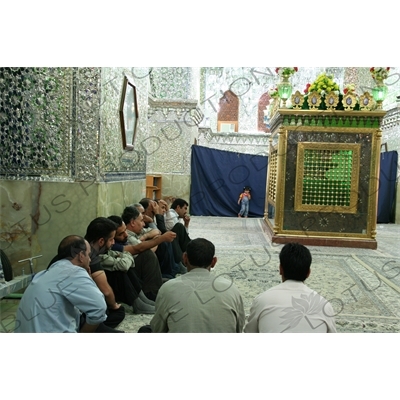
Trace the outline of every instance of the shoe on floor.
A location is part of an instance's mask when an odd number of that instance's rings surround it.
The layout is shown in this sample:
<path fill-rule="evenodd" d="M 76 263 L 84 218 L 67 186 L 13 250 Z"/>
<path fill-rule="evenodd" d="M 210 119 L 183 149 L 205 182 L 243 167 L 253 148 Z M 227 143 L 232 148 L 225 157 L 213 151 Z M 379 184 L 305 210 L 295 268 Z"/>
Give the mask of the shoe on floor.
<path fill-rule="evenodd" d="M 154 301 L 154 302 L 156 301 L 157 293 L 151 292 L 144 292 L 145 296 L 149 299 Z"/>
<path fill-rule="evenodd" d="M 134 301 L 133 310 L 134 314 L 154 314 L 155 312 L 155 307 L 151 305 L 145 303 L 139 298 L 138 298 Z"/>
<path fill-rule="evenodd" d="M 146 304 L 153 306 L 155 306 L 155 302 L 152 300 L 146 297 L 144 293 L 143 292 L 142 290 L 139 294 L 139 299 Z"/>

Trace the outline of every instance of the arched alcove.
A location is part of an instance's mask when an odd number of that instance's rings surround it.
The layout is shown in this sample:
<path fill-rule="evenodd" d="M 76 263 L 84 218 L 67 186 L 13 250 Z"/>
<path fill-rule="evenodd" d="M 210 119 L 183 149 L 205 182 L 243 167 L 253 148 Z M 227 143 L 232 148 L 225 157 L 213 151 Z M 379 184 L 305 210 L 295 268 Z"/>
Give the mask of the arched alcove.
<path fill-rule="evenodd" d="M 218 132 L 238 132 L 239 106 L 239 101 L 238 97 L 235 93 L 228 89 L 219 100 L 218 124 Z"/>

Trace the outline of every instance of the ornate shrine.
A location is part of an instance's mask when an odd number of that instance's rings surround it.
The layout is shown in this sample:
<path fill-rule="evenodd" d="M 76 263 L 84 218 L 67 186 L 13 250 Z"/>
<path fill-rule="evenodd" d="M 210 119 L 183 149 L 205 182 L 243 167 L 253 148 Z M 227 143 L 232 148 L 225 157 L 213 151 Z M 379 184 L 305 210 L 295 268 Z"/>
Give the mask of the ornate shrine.
<path fill-rule="evenodd" d="M 342 110 L 311 110 L 278 108 L 270 121 L 271 137 L 264 221 L 273 243 L 284 243 L 295 241 L 310 245 L 354 247 L 376 249 L 376 225 L 379 167 L 381 139 L 381 123 L 386 112 L 381 110 L 348 111 Z"/>

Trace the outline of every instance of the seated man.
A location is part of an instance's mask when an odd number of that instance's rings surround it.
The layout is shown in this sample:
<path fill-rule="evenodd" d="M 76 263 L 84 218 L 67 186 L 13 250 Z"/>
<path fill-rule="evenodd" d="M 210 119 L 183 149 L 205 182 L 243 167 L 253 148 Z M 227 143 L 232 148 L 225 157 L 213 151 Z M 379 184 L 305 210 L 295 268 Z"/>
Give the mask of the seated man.
<path fill-rule="evenodd" d="M 149 240 L 161 235 L 161 232 L 157 227 L 155 223 L 152 218 L 145 214 L 145 210 L 142 204 L 140 203 L 136 203 L 131 206 L 134 207 L 142 214 L 143 220 L 143 227 L 140 234 L 138 235 L 140 240 L 142 241 Z M 158 246 L 159 246 L 164 243 L 168 243 L 169 242 L 164 242 L 159 244 L 159 245 L 152 248 L 153 252 L 157 252 Z"/>
<path fill-rule="evenodd" d="M 333 308 L 327 300 L 306 286 L 303 282 L 309 277 L 312 258 L 310 252 L 305 246 L 297 243 L 289 243 L 283 246 L 279 256 L 280 263 L 279 270 L 282 277 L 282 283 L 270 289 L 256 297 L 251 307 L 249 318 L 244 330 L 247 333 L 260 333 L 264 332 L 273 333 L 293 332 L 302 333 L 332 333 L 336 332 Z"/>
<path fill-rule="evenodd" d="M 71 235 L 62 240 L 58 248 L 58 260 L 47 269 L 36 274 L 22 296 L 17 312 L 15 326 L 15 332 L 20 333 L 95 332 L 107 317 L 104 297 L 90 276 L 90 245 L 85 239 L 79 236 Z M 85 316 L 81 323 L 81 312 Z"/>
<path fill-rule="evenodd" d="M 87 228 L 85 238 L 89 243 L 91 247 L 91 264 L 90 262 L 91 275 L 96 284 L 104 296 L 107 304 L 107 319 L 105 323 L 108 326 L 114 328 L 125 318 L 125 311 L 123 306 L 116 302 L 115 296 L 113 290 L 107 281 L 107 277 L 101 265 L 101 260 L 100 255 L 106 253 L 114 243 L 114 238 L 117 227 L 113 221 L 103 217 L 99 217 L 91 221 Z"/>
<path fill-rule="evenodd" d="M 138 211 L 142 213 L 145 225 L 139 238 L 142 241 L 148 240 L 167 232 L 164 221 L 164 216 L 159 214 L 159 206 L 156 201 L 149 199 L 142 199 L 140 202 L 134 205 Z M 179 245 L 177 241 L 177 236 L 171 243 L 166 241 L 159 244 L 157 248 L 152 248 L 158 258 L 163 278 L 173 279 L 178 273 L 182 274 L 187 272 L 185 267 L 180 263 L 175 261 L 173 246 L 174 244 Z M 159 224 L 162 224 L 161 229 L 157 229 Z M 151 222 L 147 223 L 146 224 L 146 220 Z M 153 221 L 158 221 L 158 225 L 157 223 Z"/>
<path fill-rule="evenodd" d="M 159 229 L 161 233 L 165 233 L 167 230 L 165 226 L 164 212 L 163 211 L 164 207 L 160 207 L 159 203 L 157 201 L 147 198 L 142 198 L 139 203 L 143 208 L 143 212 L 144 220 L 146 224 L 150 227 Z M 146 223 L 147 219 L 150 223 Z"/>
<path fill-rule="evenodd" d="M 126 237 L 127 246 L 124 246 L 124 251 L 128 251 L 134 256 L 135 262 L 135 271 L 143 283 L 143 291 L 148 299 L 155 300 L 157 293 L 163 283 L 160 266 L 157 257 L 151 249 L 158 246 L 164 242 L 171 242 L 177 235 L 172 232 L 168 232 L 145 241 L 140 240 L 141 233 L 144 226 L 142 214 L 134 207 L 130 206 L 125 208 L 121 217 L 126 226 L 126 230 L 127 238 Z"/>
<path fill-rule="evenodd" d="M 189 233 L 189 229 L 190 217 L 187 213 L 188 207 L 188 203 L 183 199 L 177 197 L 171 205 L 170 209 L 167 210 L 164 216 L 165 218 L 165 225 L 166 229 L 175 232 L 177 235 L 178 246 L 174 247 L 176 261 L 182 261 L 182 255 L 186 250 L 187 245 L 190 241 Z"/>
<path fill-rule="evenodd" d="M 105 253 L 100 255 L 101 265 L 105 272 L 108 282 L 113 289 L 116 300 L 132 306 L 134 314 L 153 314 L 155 310 L 154 306 L 154 302 L 146 297 L 142 289 L 143 283 L 136 274 L 135 269 L 135 262 L 133 257 L 130 252 L 126 251 L 123 246 L 117 244 L 125 242 L 127 236 L 125 225 L 120 216 L 112 216 L 107 217 L 117 225 L 116 233 L 114 238 L 115 242 L 111 249 Z"/>
<path fill-rule="evenodd" d="M 134 203 L 132 206 L 138 209 L 138 211 L 142 213 L 143 217 L 143 221 L 145 225 L 145 230 L 156 229 L 158 229 L 157 222 L 155 217 L 155 213 L 153 211 L 153 203 L 155 203 L 155 201 L 150 199 L 145 199 L 148 201 L 144 207 L 143 202 L 142 204 L 143 199 L 138 203 Z M 160 234 L 163 233 L 167 230 L 165 228 L 162 232 L 159 228 Z M 158 208 L 158 202 L 157 204 L 156 202 L 157 206 Z M 146 207 L 148 208 L 146 211 Z"/>
<path fill-rule="evenodd" d="M 245 320 L 245 316 L 242 298 L 239 292 L 231 280 L 210 273 L 210 269 L 214 267 L 217 261 L 214 244 L 205 239 L 199 238 L 191 241 L 188 245 L 183 257 L 184 262 L 188 269 L 188 273 L 167 282 L 160 289 L 156 302 L 156 312 L 150 323 L 152 331 L 158 333 L 164 332 L 179 333 L 238 333 L 242 332 Z"/>

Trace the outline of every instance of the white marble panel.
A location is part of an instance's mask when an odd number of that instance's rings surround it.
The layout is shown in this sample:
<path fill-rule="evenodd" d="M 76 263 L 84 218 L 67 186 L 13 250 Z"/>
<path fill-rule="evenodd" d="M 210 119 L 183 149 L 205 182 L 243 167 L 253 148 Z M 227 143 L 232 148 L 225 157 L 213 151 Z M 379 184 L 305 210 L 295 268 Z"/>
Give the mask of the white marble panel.
<path fill-rule="evenodd" d="M 190 189 L 191 175 L 183 175 L 163 174 L 163 183 L 162 196 L 164 197 L 169 196 L 183 198 L 190 203 Z"/>
<path fill-rule="evenodd" d="M 99 202 L 98 215 L 107 217 L 111 215 L 121 215 L 123 210 L 127 206 L 139 201 L 145 197 L 145 180 L 139 180 L 137 181 L 129 181 L 106 183 L 99 184 Z"/>

